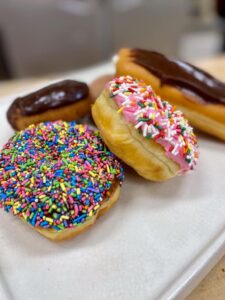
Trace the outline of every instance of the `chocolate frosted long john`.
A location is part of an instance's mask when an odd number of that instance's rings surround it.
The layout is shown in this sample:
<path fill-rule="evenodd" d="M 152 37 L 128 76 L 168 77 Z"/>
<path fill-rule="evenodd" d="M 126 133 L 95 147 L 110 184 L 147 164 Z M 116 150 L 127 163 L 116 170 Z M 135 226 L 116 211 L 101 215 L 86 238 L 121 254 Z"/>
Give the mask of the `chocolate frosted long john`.
<path fill-rule="evenodd" d="M 184 92 L 189 90 L 193 93 L 200 97 L 203 101 L 215 104 L 225 104 L 225 84 L 212 76 L 206 72 L 188 63 L 182 61 L 169 58 L 157 52 L 138 49 L 132 49 L 130 53 L 131 59 L 137 64 L 143 67 L 152 73 L 160 79 L 162 85 L 165 84 L 171 85 L 184 90 Z"/>
<path fill-rule="evenodd" d="M 85 98 L 88 96 L 89 92 L 88 86 L 84 83 L 72 80 L 65 80 L 50 85 L 28 95 L 21 97 L 17 98 L 13 103 L 8 112 L 8 117 L 10 117 L 10 110 L 12 110 L 16 107 L 20 109 L 21 114 L 25 116 L 32 115 L 43 112 L 49 109 L 52 109 L 64 106 L 70 104 L 72 104 Z"/>

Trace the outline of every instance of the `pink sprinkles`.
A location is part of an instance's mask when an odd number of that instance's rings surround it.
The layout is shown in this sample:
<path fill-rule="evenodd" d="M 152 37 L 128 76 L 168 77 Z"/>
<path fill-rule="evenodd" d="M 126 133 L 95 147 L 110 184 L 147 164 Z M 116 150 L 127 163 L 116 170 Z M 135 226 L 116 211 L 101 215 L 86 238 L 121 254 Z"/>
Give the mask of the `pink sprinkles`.
<path fill-rule="evenodd" d="M 133 124 L 146 139 L 153 139 L 165 149 L 167 156 L 180 165 L 180 172 L 184 172 L 194 168 L 198 158 L 197 143 L 196 136 L 194 135 L 192 127 L 190 127 L 182 112 L 176 109 L 166 101 L 162 101 L 154 92 L 150 85 L 146 85 L 143 81 L 139 81 L 129 76 L 121 76 L 121 77 L 113 79 L 106 87 L 109 91 L 110 96 L 114 98 L 119 108 L 117 113 L 122 113 L 125 119 Z"/>
<path fill-rule="evenodd" d="M 27 221 L 31 226 L 39 226 L 45 228 L 52 228 L 58 231 L 66 228 L 70 228 L 81 224 L 93 216 L 97 211 L 101 205 L 103 200 L 110 195 L 110 188 L 116 181 L 121 184 L 124 178 L 124 174 L 123 169 L 120 163 L 104 144 L 98 132 L 93 130 L 86 125 L 58 121 L 54 122 L 41 123 L 37 126 L 31 125 L 26 130 L 16 133 L 3 148 L 0 154 L 0 207 L 4 207 L 4 210 L 20 217 Z"/>

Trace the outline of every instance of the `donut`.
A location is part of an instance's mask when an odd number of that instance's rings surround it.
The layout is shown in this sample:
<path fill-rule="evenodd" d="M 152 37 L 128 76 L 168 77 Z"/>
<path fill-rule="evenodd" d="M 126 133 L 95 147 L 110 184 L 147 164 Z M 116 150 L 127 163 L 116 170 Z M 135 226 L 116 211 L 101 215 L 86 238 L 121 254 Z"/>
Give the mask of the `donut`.
<path fill-rule="evenodd" d="M 151 85 L 155 91 L 162 99 L 166 99 L 172 104 L 182 111 L 194 127 L 213 136 L 225 141 L 225 84 L 210 75 L 204 71 L 188 63 L 175 59 L 167 57 L 157 52 L 138 49 L 121 49 L 118 54 L 116 65 L 116 72 L 117 76 L 126 75 L 130 75 Z"/>
<path fill-rule="evenodd" d="M 32 93 L 15 99 L 7 111 L 7 117 L 8 121 L 15 130 L 22 130 L 29 126 L 29 125 L 47 121 L 54 121 L 58 120 L 71 121 L 78 120 L 90 112 L 91 103 L 91 99 L 88 86 L 84 83 L 72 80 L 66 80 L 54 83 Z"/>
<path fill-rule="evenodd" d="M 112 152 L 127 164 L 134 168 L 140 175 L 147 179 L 155 181 L 163 181 L 193 169 L 195 167 L 198 157 L 197 141 L 192 129 L 181 112 L 177 110 L 166 101 L 163 101 L 158 97 L 150 86 L 129 76 L 123 76 L 115 78 L 106 85 L 103 91 L 92 107 L 92 115 L 104 141 Z"/>
<path fill-rule="evenodd" d="M 94 224 L 97 218 L 108 210 L 118 199 L 120 192 L 120 187 L 124 178 L 123 168 L 118 160 L 103 143 L 98 131 L 91 128 L 87 125 L 77 124 L 73 122 L 56 121 L 52 122 L 40 123 L 36 126 L 31 124 L 27 129 L 17 132 L 5 145 L 0 153 L 0 207 L 18 217 L 48 239 L 59 241 L 70 238 L 82 232 Z"/>
<path fill-rule="evenodd" d="M 92 102 L 93 104 L 95 101 L 98 97 L 102 91 L 106 83 L 114 78 L 115 76 L 111 74 L 112 75 L 108 74 L 109 75 L 103 75 L 97 78 L 92 82 L 91 81 L 90 87 Z"/>

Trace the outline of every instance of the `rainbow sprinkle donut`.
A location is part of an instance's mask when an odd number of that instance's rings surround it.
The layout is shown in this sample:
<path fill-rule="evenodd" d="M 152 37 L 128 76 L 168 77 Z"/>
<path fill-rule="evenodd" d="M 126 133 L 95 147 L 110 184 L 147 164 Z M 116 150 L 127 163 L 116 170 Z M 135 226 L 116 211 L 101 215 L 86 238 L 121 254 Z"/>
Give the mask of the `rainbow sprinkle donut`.
<path fill-rule="evenodd" d="M 4 207 L 4 210 L 18 216 L 42 234 L 50 239 L 57 240 L 68 238 L 79 233 L 94 223 L 97 217 L 108 209 L 118 198 L 121 184 L 124 178 L 123 168 L 120 163 L 104 144 L 98 132 L 85 125 L 59 121 L 53 122 L 41 123 L 37 126 L 31 125 L 26 130 L 16 133 L 4 146 L 0 154 L 0 207 Z"/>
<path fill-rule="evenodd" d="M 137 171 L 141 175 L 147 179 L 156 180 L 156 181 L 168 179 L 176 175 L 192 170 L 195 166 L 198 158 L 197 141 L 192 129 L 189 125 L 183 114 L 167 102 L 162 100 L 158 97 L 150 86 L 129 76 L 121 76 L 110 81 L 106 86 L 104 90 L 93 106 L 92 111 L 93 117 L 98 127 L 105 142 L 114 153 Z"/>

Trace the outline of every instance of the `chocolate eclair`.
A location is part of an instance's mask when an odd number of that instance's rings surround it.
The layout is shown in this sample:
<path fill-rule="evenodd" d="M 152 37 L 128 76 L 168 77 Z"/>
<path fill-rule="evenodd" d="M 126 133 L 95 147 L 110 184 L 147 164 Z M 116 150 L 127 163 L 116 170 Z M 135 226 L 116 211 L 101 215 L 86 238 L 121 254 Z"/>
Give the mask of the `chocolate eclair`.
<path fill-rule="evenodd" d="M 218 80 L 206 72 L 190 64 L 177 59 L 167 57 L 157 52 L 138 49 L 121 49 L 118 54 L 118 58 L 116 64 L 116 71 L 117 75 L 130 75 L 138 79 L 143 79 L 146 83 L 151 85 L 152 87 L 161 98 L 167 100 L 184 112 L 186 116 L 195 127 L 220 139 L 225 140 L 225 83 Z"/>
<path fill-rule="evenodd" d="M 12 127 L 16 130 L 21 130 L 32 124 L 36 124 L 42 122 L 59 120 L 70 121 L 77 120 L 84 117 L 90 111 L 91 99 L 88 86 L 82 82 L 71 80 L 66 80 L 54 83 L 27 95 L 15 99 L 7 111 L 7 118 Z"/>

